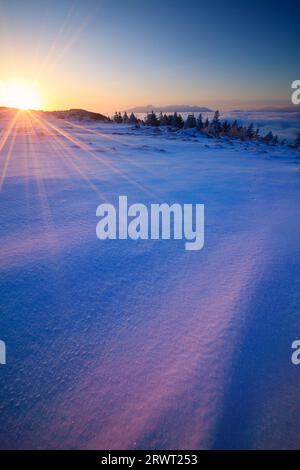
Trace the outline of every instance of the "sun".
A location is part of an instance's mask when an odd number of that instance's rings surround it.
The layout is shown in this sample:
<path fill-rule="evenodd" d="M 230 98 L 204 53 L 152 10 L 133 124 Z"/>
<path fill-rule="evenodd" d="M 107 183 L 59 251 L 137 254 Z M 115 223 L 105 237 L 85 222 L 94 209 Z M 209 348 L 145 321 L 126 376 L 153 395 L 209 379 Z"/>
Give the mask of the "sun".
<path fill-rule="evenodd" d="M 15 108 L 25 111 L 26 110 L 34 110 L 40 108 L 40 99 L 38 91 L 34 83 L 18 82 L 1 83 L 0 98 L 1 105 L 8 107 Z"/>

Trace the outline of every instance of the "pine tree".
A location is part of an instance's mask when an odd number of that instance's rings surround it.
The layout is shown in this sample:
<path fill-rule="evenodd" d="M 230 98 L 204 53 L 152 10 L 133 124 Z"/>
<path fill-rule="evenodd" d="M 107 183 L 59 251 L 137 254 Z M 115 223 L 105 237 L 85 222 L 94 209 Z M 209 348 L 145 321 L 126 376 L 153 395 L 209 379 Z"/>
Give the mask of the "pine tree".
<path fill-rule="evenodd" d="M 274 137 L 272 131 L 268 132 L 270 133 L 267 133 L 263 139 L 264 142 L 268 144 L 274 143 L 273 142 Z"/>
<path fill-rule="evenodd" d="M 246 133 L 247 138 L 251 140 L 255 137 L 254 125 L 251 123 L 248 127 Z"/>
<path fill-rule="evenodd" d="M 178 115 L 176 111 L 171 118 L 171 126 L 178 129 L 182 129 L 184 126 L 184 121 L 181 115 L 180 114 Z"/>
<path fill-rule="evenodd" d="M 173 127 L 177 128 L 178 118 L 178 116 L 176 112 L 175 112 L 172 117 L 171 119 L 171 123 L 172 127 Z"/>
<path fill-rule="evenodd" d="M 247 140 L 248 136 L 247 138 L 247 128 L 243 126 L 239 126 L 238 131 L 238 135 L 241 141 L 242 140 Z"/>
<path fill-rule="evenodd" d="M 122 117 L 123 123 L 127 124 L 129 120 L 126 110 L 123 115 L 123 119 Z"/>
<path fill-rule="evenodd" d="M 147 115 L 145 123 L 147 126 L 158 127 L 159 125 L 159 121 L 155 113 L 153 111 Z"/>
<path fill-rule="evenodd" d="M 184 125 L 185 128 L 196 128 L 197 124 L 197 122 L 193 114 L 189 114 L 187 118 Z"/>
<path fill-rule="evenodd" d="M 184 121 L 180 113 L 177 117 L 177 126 L 180 130 L 181 129 L 184 127 Z"/>
<path fill-rule="evenodd" d="M 198 118 L 197 119 L 197 128 L 200 132 L 202 130 L 204 126 L 202 118 L 202 114 L 199 114 Z"/>
<path fill-rule="evenodd" d="M 230 129 L 230 131 L 228 133 L 229 136 L 233 138 L 238 138 L 239 136 L 239 129 L 238 124 L 236 119 L 231 126 Z"/>
<path fill-rule="evenodd" d="M 218 110 L 216 110 L 213 119 L 210 126 L 210 133 L 215 136 L 217 136 L 219 135 L 221 131 L 220 114 Z"/>
<path fill-rule="evenodd" d="M 227 120 L 225 120 L 222 126 L 222 132 L 224 135 L 228 135 L 228 134 L 230 130 L 230 125 Z"/>
<path fill-rule="evenodd" d="M 136 117 L 133 112 L 132 112 L 129 118 L 129 123 L 132 124 L 136 124 L 138 123 L 138 119 Z"/>
<path fill-rule="evenodd" d="M 214 114 L 213 122 L 219 122 L 220 118 L 220 113 L 217 109 Z"/>
<path fill-rule="evenodd" d="M 165 114 L 164 113 L 161 124 L 163 126 L 169 126 L 171 122 L 171 119 Z"/>

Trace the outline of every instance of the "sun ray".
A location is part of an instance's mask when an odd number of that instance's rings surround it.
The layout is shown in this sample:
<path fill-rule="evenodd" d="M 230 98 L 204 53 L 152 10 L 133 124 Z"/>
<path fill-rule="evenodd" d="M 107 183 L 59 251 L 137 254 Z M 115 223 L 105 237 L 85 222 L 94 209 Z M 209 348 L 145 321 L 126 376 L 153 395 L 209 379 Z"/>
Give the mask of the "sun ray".
<path fill-rule="evenodd" d="M 146 188 L 135 180 L 127 175 L 127 173 L 123 170 L 121 170 L 110 162 L 110 161 L 103 156 L 96 155 L 86 144 L 76 137 L 72 135 L 65 130 L 62 129 L 45 119 L 40 117 L 41 121 L 46 121 L 48 125 L 62 136 L 67 140 L 68 140 L 80 148 L 102 164 L 109 169 L 119 176 L 126 180 L 131 184 L 135 186 L 146 194 L 157 200 L 159 200 L 156 194 L 152 191 Z"/>
<path fill-rule="evenodd" d="M 50 142 L 53 150 L 58 154 L 64 158 L 69 168 L 70 164 L 79 175 L 80 177 L 84 179 L 90 188 L 104 201 L 107 201 L 104 195 L 95 184 L 91 182 L 91 181 L 88 177 L 80 167 L 81 164 L 82 167 L 82 160 L 77 156 L 80 165 L 75 162 L 73 157 L 76 157 L 76 153 L 70 151 L 68 147 L 52 132 L 52 135 L 50 132 L 48 127 L 47 129 L 47 122 L 44 122 L 32 113 L 32 117 L 36 120 L 51 137 Z"/>
<path fill-rule="evenodd" d="M 40 203 L 45 230 L 45 237 L 48 243 L 48 247 L 55 256 L 59 251 L 59 242 L 53 221 L 51 211 L 44 182 L 43 174 L 40 166 L 35 152 L 33 146 L 32 138 L 35 132 L 35 129 L 30 118 L 29 112 L 26 116 L 26 120 L 25 122 L 27 133 L 29 140 L 30 152 L 34 166 L 34 173 L 37 186 Z M 55 262 L 55 257 L 56 256 L 52 257 L 52 261 Z"/>
<path fill-rule="evenodd" d="M 0 178 L 0 191 L 1 193 L 3 187 L 7 171 L 13 150 L 15 142 L 17 129 L 17 125 L 19 114 L 19 112 L 17 112 L 12 120 L 9 125 L 0 143 L 0 152 L 2 151 L 5 145 L 9 138 L 10 137 L 11 139 L 4 163 L 2 171 Z"/>
<path fill-rule="evenodd" d="M 80 22 L 78 26 L 72 30 L 68 31 L 68 25 L 75 21 L 76 10 L 74 3 L 68 12 L 64 21 L 63 22 L 59 32 L 53 42 L 46 57 L 39 68 L 37 75 L 38 77 L 47 70 L 48 75 L 59 64 L 74 45 L 95 15 L 101 5 L 97 4 L 92 8 L 84 18 L 80 18 Z"/>
<path fill-rule="evenodd" d="M 116 136 L 113 137 L 109 135 L 92 128 L 90 128 L 86 126 L 80 125 L 76 123 L 76 124 L 68 120 L 65 120 L 64 122 L 72 127 L 76 129 L 84 130 L 85 132 L 93 134 L 105 139 L 105 140 L 121 142 L 123 143 L 123 140 L 116 138 Z M 133 145 L 129 144 L 125 144 L 129 147 L 133 147 Z"/>
<path fill-rule="evenodd" d="M 5 145 L 18 119 L 19 115 L 19 111 L 16 111 L 16 112 L 13 118 L 6 129 L 2 138 L 0 142 L 0 152 L 1 152 Z"/>
<path fill-rule="evenodd" d="M 124 137 L 126 140 L 126 136 L 122 136 L 122 139 L 114 137 L 113 139 L 111 136 L 99 131 L 89 127 L 73 123 L 67 120 L 63 120 L 67 124 L 72 128 L 82 130 L 110 141 L 115 141 L 118 143 L 122 143 L 122 145 L 130 148 L 134 148 L 134 145 L 126 143 L 124 145 Z M 125 157 L 123 154 L 122 159 L 127 163 L 132 166 L 134 167 L 142 170 L 148 174 L 152 176 L 157 177 L 157 173 L 154 171 L 152 171 L 140 164 L 134 159 L 129 159 Z M 110 150 L 110 149 L 108 146 L 104 147 L 108 150 Z"/>
<path fill-rule="evenodd" d="M 53 42 L 50 47 L 48 52 L 44 57 L 38 69 L 37 74 L 39 76 L 41 75 L 51 62 L 52 57 L 56 57 L 54 56 L 57 55 L 57 51 L 60 46 L 59 44 L 63 39 L 65 31 L 66 30 L 68 25 L 71 21 L 72 20 L 72 16 L 75 10 L 75 6 L 76 5 L 72 4 L 64 20 L 63 21 L 61 26 Z"/>

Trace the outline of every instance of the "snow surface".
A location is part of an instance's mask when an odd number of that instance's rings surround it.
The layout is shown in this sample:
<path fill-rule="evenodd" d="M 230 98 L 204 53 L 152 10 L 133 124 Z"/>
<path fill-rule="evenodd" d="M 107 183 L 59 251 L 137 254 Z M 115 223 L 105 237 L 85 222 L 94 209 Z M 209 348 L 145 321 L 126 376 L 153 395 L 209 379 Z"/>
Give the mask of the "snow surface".
<path fill-rule="evenodd" d="M 202 137 L 192 131 L 172 133 L 112 124 L 71 123 L 22 112 L 10 133 L 6 131 L 12 115 L 1 115 L 0 159 L 1 215 L 0 339 L 7 345 L 7 365 L 0 367 L 0 448 L 164 449 L 205 448 L 297 448 L 300 433 L 299 370 L 291 364 L 291 343 L 300 336 L 299 302 L 300 298 L 300 154 L 286 147 L 269 147 L 263 144 L 219 141 Z M 205 203 L 205 247 L 199 252 L 186 252 L 182 241 L 97 240 L 96 235 L 96 208 L 103 200 L 117 205 L 119 195 L 128 195 L 129 203 Z"/>

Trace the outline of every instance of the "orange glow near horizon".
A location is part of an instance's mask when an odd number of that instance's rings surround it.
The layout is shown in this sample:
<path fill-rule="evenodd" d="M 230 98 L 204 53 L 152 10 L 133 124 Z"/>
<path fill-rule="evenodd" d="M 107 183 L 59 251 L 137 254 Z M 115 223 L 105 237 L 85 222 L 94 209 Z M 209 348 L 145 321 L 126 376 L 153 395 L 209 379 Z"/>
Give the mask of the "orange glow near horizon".
<path fill-rule="evenodd" d="M 41 99 L 39 95 L 38 89 L 34 82 L 18 81 L 10 81 L 6 82 L 2 82 L 0 85 L 0 104 L 7 107 L 14 108 L 21 110 L 36 110 L 41 108 Z"/>

